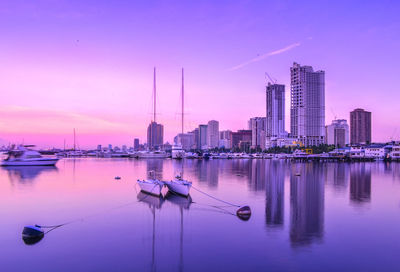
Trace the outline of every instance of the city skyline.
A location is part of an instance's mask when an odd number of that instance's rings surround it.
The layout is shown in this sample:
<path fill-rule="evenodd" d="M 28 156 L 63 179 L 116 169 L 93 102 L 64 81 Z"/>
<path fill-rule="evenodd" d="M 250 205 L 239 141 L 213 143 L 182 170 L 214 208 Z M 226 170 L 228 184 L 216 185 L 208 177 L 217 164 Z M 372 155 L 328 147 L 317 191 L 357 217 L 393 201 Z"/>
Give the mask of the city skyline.
<path fill-rule="evenodd" d="M 394 38 L 399 26 L 394 12 L 399 4 L 366 3 L 356 12 L 347 9 L 348 3 L 327 4 L 324 9 L 314 7 L 313 3 L 300 4 L 285 2 L 269 3 L 270 16 L 265 16 L 263 4 L 257 2 L 213 3 L 209 2 L 181 5 L 122 3 L 115 5 L 99 2 L 94 10 L 92 1 L 51 2 L 43 1 L 28 4 L 17 1 L 0 3 L 1 22 L 4 27 L 0 32 L 5 42 L 0 45 L 0 56 L 4 61 L 1 68 L 0 131 L 1 144 L 23 142 L 48 147 L 62 147 L 65 138 L 68 146 L 72 145 L 72 130 L 76 128 L 77 140 L 81 147 L 94 147 L 98 144 L 133 145 L 133 138 L 146 139 L 146 129 L 151 120 L 152 68 L 158 67 L 158 121 L 164 125 L 164 139 L 172 144 L 173 138 L 180 130 L 180 68 L 186 68 L 186 102 L 185 131 L 191 131 L 208 120 L 219 120 L 220 131 L 245 129 L 247 120 L 252 117 L 265 115 L 265 71 L 290 90 L 290 67 L 294 61 L 325 71 L 325 126 L 336 118 L 350 120 L 350 111 L 361 107 L 372 112 L 372 141 L 381 142 L 400 138 L 399 117 L 392 114 L 399 96 L 396 89 L 399 84 L 396 73 L 399 40 Z M 344 15 L 339 23 L 331 20 L 334 13 Z M 298 23 L 300 18 L 312 17 L 310 22 Z M 286 104 L 285 115 L 290 117 L 290 109 Z M 290 92 L 286 91 L 285 100 L 290 102 Z M 290 120 L 286 117 L 285 127 L 290 128 Z M 151 20 L 152 15 L 161 19 L 156 22 Z M 385 95 L 376 96 L 376 89 Z M 298 28 L 296 32 L 284 30 Z M 369 16 L 368 22 L 360 19 Z"/>

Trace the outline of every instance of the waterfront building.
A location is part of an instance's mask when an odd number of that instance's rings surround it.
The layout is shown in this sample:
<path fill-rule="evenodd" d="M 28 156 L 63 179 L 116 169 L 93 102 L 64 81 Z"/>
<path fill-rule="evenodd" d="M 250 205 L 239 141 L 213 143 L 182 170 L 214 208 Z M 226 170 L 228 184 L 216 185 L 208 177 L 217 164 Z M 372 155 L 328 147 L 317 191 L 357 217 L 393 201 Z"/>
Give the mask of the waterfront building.
<path fill-rule="evenodd" d="M 228 130 L 224 130 L 226 131 L 220 131 L 219 143 L 219 147 L 222 148 L 231 149 L 232 145 L 232 131 Z"/>
<path fill-rule="evenodd" d="M 149 150 L 152 150 L 161 148 L 163 144 L 163 131 L 164 133 L 163 125 L 159 124 L 156 122 L 152 121 L 149 125 L 147 131 L 147 142 Z"/>
<path fill-rule="evenodd" d="M 102 146 L 101 145 L 97 145 L 97 151 L 101 151 L 102 150 Z"/>
<path fill-rule="evenodd" d="M 140 139 L 136 138 L 134 140 L 134 150 L 137 151 L 139 150 L 140 144 L 139 140 Z"/>
<path fill-rule="evenodd" d="M 291 108 L 290 112 L 291 116 L 290 122 L 291 126 L 291 136 L 299 139 L 305 146 L 320 145 L 325 143 L 325 71 L 316 71 L 315 73 L 311 66 L 302 66 L 295 62 L 290 69 L 291 73 Z"/>
<path fill-rule="evenodd" d="M 219 122 L 214 120 L 212 120 L 208 122 L 207 129 L 207 144 L 208 148 L 217 148 L 219 144 Z"/>
<path fill-rule="evenodd" d="M 232 148 L 240 148 L 240 144 L 243 147 L 249 146 L 251 145 L 252 135 L 252 131 L 250 130 L 239 130 L 236 132 L 232 132 Z"/>
<path fill-rule="evenodd" d="M 249 130 L 253 131 L 252 132 L 251 148 L 255 148 L 254 149 L 258 148 L 265 149 L 265 128 L 266 118 L 264 117 L 253 117 L 255 118 L 251 118 L 248 122 L 249 126 Z"/>
<path fill-rule="evenodd" d="M 333 120 L 331 125 L 326 126 L 326 143 L 329 145 L 334 145 L 337 147 L 343 147 L 349 144 L 349 127 L 346 120 L 342 119 L 336 119 L 338 120 Z"/>
<path fill-rule="evenodd" d="M 356 109 L 350 113 L 350 141 L 352 145 L 359 144 L 367 144 L 371 143 L 371 112 L 366 111 L 363 109 L 357 108 L 359 109 Z"/>
<path fill-rule="evenodd" d="M 268 83 L 266 90 L 266 127 L 265 129 L 266 133 L 266 137 L 271 138 L 281 138 L 285 133 L 285 85 Z"/>
<path fill-rule="evenodd" d="M 190 132 L 186 133 L 179 133 L 178 135 L 174 137 L 174 141 L 175 145 L 181 145 L 183 150 L 189 150 L 195 148 L 195 135 L 193 132 Z"/>
<path fill-rule="evenodd" d="M 198 145 L 198 149 L 207 149 L 207 134 L 208 126 L 206 125 L 199 125 L 199 132 Z"/>
<path fill-rule="evenodd" d="M 202 148 L 198 145 L 199 141 L 199 128 L 195 128 L 191 133 L 193 133 L 194 137 L 194 143 L 193 148 L 195 149 L 199 149 Z"/>

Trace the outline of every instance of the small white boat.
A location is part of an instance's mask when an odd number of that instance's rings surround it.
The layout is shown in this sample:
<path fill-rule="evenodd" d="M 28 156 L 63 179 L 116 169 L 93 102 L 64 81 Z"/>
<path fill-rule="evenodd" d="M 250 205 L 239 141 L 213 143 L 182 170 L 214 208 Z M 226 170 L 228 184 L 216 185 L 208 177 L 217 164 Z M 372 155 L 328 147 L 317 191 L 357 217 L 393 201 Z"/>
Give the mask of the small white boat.
<path fill-rule="evenodd" d="M 165 181 L 166 186 L 168 187 L 169 191 L 185 196 L 188 196 L 190 191 L 190 189 L 192 186 L 192 182 L 185 180 L 180 176 L 179 175 L 173 180 L 169 181 Z"/>
<path fill-rule="evenodd" d="M 161 191 L 165 184 L 164 182 L 157 179 L 156 179 L 154 171 L 150 171 L 149 173 L 151 177 L 151 178 L 144 180 L 137 180 L 137 182 L 142 192 L 153 195 L 159 196 L 161 195 Z"/>
<path fill-rule="evenodd" d="M 54 157 L 43 157 L 39 152 L 34 150 L 28 149 L 29 146 L 20 146 L 16 149 L 8 152 L 8 157 L 1 162 L 0 166 L 54 166 L 59 159 Z"/>

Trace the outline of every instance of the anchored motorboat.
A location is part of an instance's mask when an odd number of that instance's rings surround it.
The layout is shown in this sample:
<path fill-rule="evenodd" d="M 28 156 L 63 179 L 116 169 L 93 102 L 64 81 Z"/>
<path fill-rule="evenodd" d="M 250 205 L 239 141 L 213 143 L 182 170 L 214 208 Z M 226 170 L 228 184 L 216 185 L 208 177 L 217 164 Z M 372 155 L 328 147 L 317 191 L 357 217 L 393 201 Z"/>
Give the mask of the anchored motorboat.
<path fill-rule="evenodd" d="M 32 145 L 28 145 L 22 146 L 22 145 L 15 149 L 8 151 L 8 157 L 1 162 L 0 166 L 54 166 L 59 159 L 54 157 L 43 157 L 39 152 L 34 150 L 28 149 L 29 147 L 33 147 Z"/>
<path fill-rule="evenodd" d="M 183 179 L 181 175 L 177 175 L 174 180 L 164 182 L 168 188 L 171 192 L 179 194 L 184 196 L 188 196 L 189 194 L 190 189 L 192 186 L 192 182 L 188 181 Z"/>
<path fill-rule="evenodd" d="M 165 184 L 164 182 L 157 179 L 156 179 L 154 171 L 152 171 L 149 173 L 151 177 L 145 180 L 137 180 L 137 182 L 142 192 L 157 196 L 161 195 L 161 191 Z"/>

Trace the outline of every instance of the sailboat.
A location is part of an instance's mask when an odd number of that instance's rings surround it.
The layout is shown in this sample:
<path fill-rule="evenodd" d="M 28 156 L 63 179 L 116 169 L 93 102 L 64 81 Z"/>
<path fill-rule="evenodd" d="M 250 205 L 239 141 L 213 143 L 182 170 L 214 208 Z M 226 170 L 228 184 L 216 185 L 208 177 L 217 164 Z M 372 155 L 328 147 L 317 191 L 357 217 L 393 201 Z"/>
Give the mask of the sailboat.
<path fill-rule="evenodd" d="M 182 195 L 186 197 L 189 195 L 190 189 L 192 186 L 192 182 L 183 179 L 182 175 L 177 175 L 173 180 L 169 181 L 165 181 L 165 183 L 168 188 L 171 192 L 176 193 Z M 184 70 L 182 67 L 182 112 L 181 127 L 181 131 L 183 135 L 184 117 Z"/>
<path fill-rule="evenodd" d="M 163 181 L 158 180 L 155 176 L 155 172 L 154 171 L 150 171 L 149 173 L 150 177 L 149 178 L 144 180 L 139 180 L 138 178 L 137 182 L 142 192 L 153 195 L 158 196 L 162 195 L 161 194 L 161 191 L 164 186 L 165 185 Z"/>

